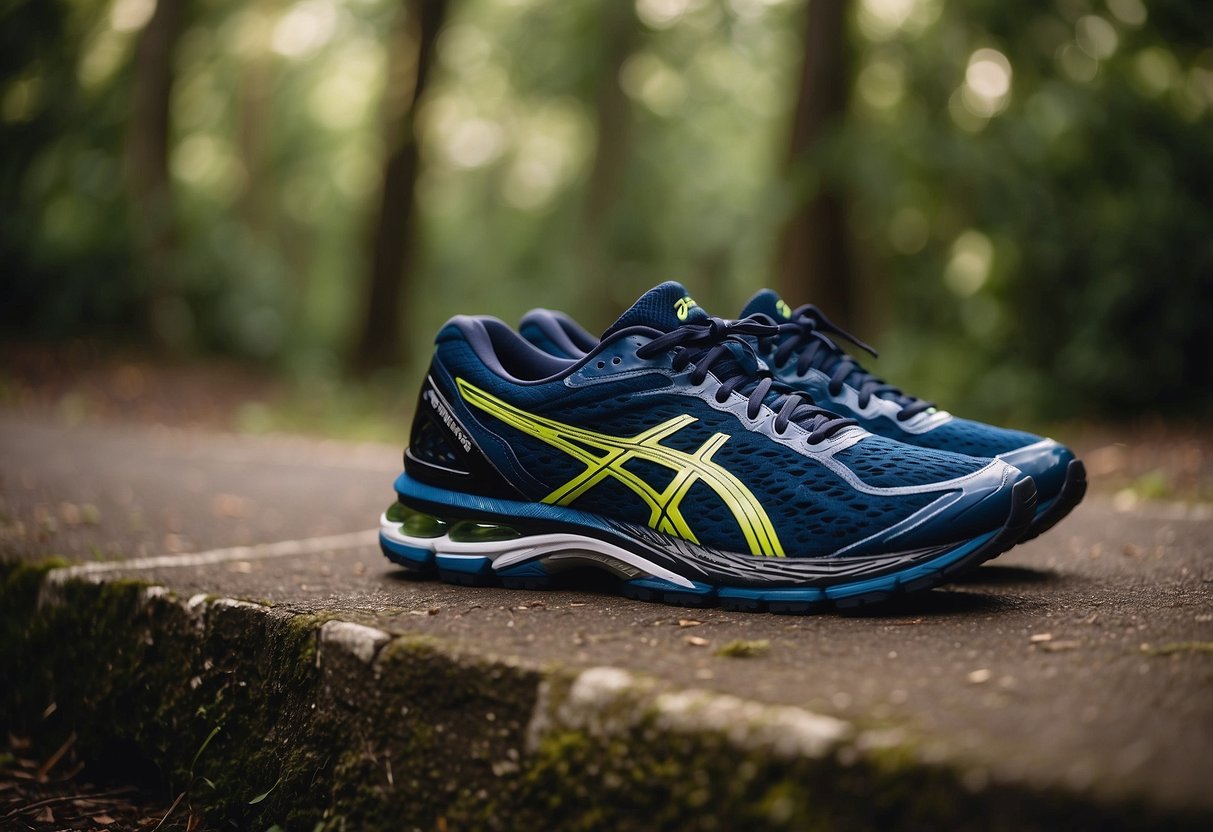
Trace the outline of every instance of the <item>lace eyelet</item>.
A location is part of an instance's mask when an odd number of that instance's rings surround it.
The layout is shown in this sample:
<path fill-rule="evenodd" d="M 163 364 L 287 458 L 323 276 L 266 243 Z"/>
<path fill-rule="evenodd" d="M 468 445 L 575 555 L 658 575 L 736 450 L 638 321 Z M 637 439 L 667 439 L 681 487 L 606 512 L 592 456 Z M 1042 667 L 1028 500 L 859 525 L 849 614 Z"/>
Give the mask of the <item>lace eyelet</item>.
<path fill-rule="evenodd" d="M 603 360 L 599 360 L 596 365 L 597 369 L 602 369 L 605 367 L 605 363 Z"/>
<path fill-rule="evenodd" d="M 612 364 L 615 365 L 619 365 L 622 361 L 621 357 L 617 356 L 616 356 L 612 358 Z"/>

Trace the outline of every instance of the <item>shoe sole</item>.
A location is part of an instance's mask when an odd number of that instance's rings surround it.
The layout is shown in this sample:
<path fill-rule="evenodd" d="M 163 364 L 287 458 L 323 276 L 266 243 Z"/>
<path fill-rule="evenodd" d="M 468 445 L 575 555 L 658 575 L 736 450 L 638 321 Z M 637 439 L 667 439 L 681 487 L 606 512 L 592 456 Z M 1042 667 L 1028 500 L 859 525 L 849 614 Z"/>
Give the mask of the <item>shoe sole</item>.
<path fill-rule="evenodd" d="M 1084 498 L 1087 488 L 1086 468 L 1080 460 L 1074 459 L 1068 463 L 1064 482 L 1062 488 L 1056 497 L 1038 506 L 1034 517 L 1020 543 L 1034 539 L 1054 526 L 1074 509 Z"/>
<path fill-rule="evenodd" d="M 381 516 L 380 547 L 388 560 L 416 575 L 460 585 L 538 590 L 559 588 L 570 571 L 592 566 L 604 575 L 603 586 L 629 598 L 690 607 L 718 606 L 733 611 L 806 614 L 863 607 L 887 602 L 898 597 L 931 589 L 1016 545 L 1035 516 L 1036 486 L 1029 478 L 1012 487 L 1012 507 L 1002 527 L 973 539 L 923 553 L 882 556 L 889 563 L 900 558 L 909 565 L 861 580 L 843 571 L 847 568 L 870 574 L 876 558 L 779 559 L 798 567 L 828 562 L 831 573 L 797 581 L 795 586 L 746 586 L 744 577 L 734 586 L 692 580 L 650 559 L 652 550 L 635 540 L 639 553 L 613 540 L 566 529 L 520 533 L 508 524 L 524 521 L 524 515 L 485 511 L 459 512 L 449 520 L 439 520 L 440 515 L 450 516 L 450 508 L 400 494 L 401 502 L 414 512 L 424 512 L 440 532 L 424 538 L 405 533 L 403 523 Z M 703 572 L 688 558 L 687 571 Z M 484 506 L 497 501 L 472 498 Z"/>

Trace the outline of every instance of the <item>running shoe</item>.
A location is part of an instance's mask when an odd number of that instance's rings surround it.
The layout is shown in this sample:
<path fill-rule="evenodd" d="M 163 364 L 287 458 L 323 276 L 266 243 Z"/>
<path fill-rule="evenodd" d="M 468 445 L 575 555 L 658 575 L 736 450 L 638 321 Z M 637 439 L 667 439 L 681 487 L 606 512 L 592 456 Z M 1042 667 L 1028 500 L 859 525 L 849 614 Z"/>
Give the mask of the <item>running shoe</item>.
<path fill-rule="evenodd" d="M 407 569 L 464 584 L 544 589 L 575 569 L 632 598 L 789 613 L 863 605 L 935 586 L 955 573 L 1006 550 L 1022 536 L 1035 506 L 1035 484 L 1010 464 L 908 446 L 872 434 L 775 380 L 756 355 L 754 339 L 777 337 L 781 329 L 756 320 L 730 321 L 709 317 L 678 283 L 669 282 L 647 292 L 582 356 L 561 359 L 538 350 L 502 321 L 488 317 L 455 316 L 438 332 L 434 357 L 420 392 L 395 502 L 381 518 L 381 546 L 387 558 Z"/>
<path fill-rule="evenodd" d="M 768 288 L 757 292 L 742 311 L 742 318 L 757 316 L 760 321 L 781 325 L 779 335 L 758 338 L 759 354 L 771 367 L 776 377 L 821 405 L 853 419 L 870 432 L 914 446 L 1002 460 L 1034 478 L 1038 491 L 1038 506 L 1022 540 L 1030 540 L 1055 525 L 1082 501 L 1087 486 L 1084 466 L 1071 450 L 1051 439 L 952 416 L 931 403 L 908 394 L 869 373 L 837 343 L 842 338 L 875 356 L 874 350 L 833 323 L 812 304 L 793 309 Z M 592 349 L 597 340 L 565 314 L 539 309 L 525 315 L 519 330 L 532 343 L 554 355 L 577 358 Z"/>

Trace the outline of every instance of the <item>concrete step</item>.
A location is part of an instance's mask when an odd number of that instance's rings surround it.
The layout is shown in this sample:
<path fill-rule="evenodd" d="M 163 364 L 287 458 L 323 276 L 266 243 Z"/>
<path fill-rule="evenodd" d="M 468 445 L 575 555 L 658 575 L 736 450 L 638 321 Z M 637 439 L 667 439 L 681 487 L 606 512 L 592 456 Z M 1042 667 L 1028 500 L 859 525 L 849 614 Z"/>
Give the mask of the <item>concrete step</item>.
<path fill-rule="evenodd" d="M 447 602 L 401 611 L 383 625 L 366 616 L 199 593 L 185 571 L 172 582 L 148 583 L 156 569 L 137 564 L 43 568 L 10 564 L 3 571 L 0 721 L 16 732 L 53 738 L 76 730 L 81 754 L 97 761 L 136 754 L 218 826 L 300 829 L 827 829 L 1209 828 L 1213 807 L 1207 794 L 1186 800 L 1146 791 L 1110 793 L 1076 777 L 1024 776 L 924 735 L 908 722 L 891 718 L 845 719 L 801 707 L 672 682 L 656 665 L 652 673 L 545 658 L 542 662 L 487 649 L 453 628 L 442 636 L 400 626 L 402 615 L 427 623 L 452 615 Z M 576 612 L 591 604 L 551 593 L 542 608 L 525 592 L 514 614 L 520 621 L 568 602 Z M 280 566 L 314 573 L 323 553 L 281 554 Z M 731 657 L 727 652 L 711 661 L 726 667 L 766 672 L 763 659 Z M 671 626 L 681 640 L 710 626 Z"/>

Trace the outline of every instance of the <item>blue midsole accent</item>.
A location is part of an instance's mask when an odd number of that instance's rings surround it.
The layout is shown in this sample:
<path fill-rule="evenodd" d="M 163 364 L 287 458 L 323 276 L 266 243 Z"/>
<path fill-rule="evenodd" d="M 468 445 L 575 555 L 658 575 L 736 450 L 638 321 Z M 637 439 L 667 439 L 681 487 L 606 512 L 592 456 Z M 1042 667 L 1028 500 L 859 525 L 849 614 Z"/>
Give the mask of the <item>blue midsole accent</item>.
<path fill-rule="evenodd" d="M 438 553 L 435 556 L 435 563 L 440 570 L 473 574 L 487 574 L 493 571 L 492 560 L 485 556 L 453 555 Z"/>
<path fill-rule="evenodd" d="M 504 577 L 550 577 L 549 573 L 544 564 L 538 561 L 533 561 L 499 570 L 497 574 Z"/>
<path fill-rule="evenodd" d="M 918 577 L 934 573 L 963 558 L 991 540 L 998 532 L 992 532 L 969 541 L 930 561 L 893 574 L 858 582 L 837 585 L 825 589 L 826 596 L 832 599 L 876 591 L 894 591 L 898 584 L 905 583 Z"/>
<path fill-rule="evenodd" d="M 765 590 L 731 587 L 723 587 L 718 590 L 718 596 L 724 598 L 732 598 L 761 601 L 812 602 L 817 602 L 825 600 L 827 596 L 823 590 L 812 588 L 771 589 Z"/>
<path fill-rule="evenodd" d="M 692 581 L 693 587 L 685 587 L 663 579 L 654 577 L 636 578 L 625 582 L 632 586 L 646 588 L 660 591 L 705 596 L 712 596 L 716 590 L 712 586 L 704 583 Z"/>
<path fill-rule="evenodd" d="M 430 550 L 412 546 L 391 539 L 381 532 L 379 538 L 381 546 L 385 552 L 389 551 L 398 558 L 420 566 L 428 566 L 434 563 L 434 553 Z"/>

